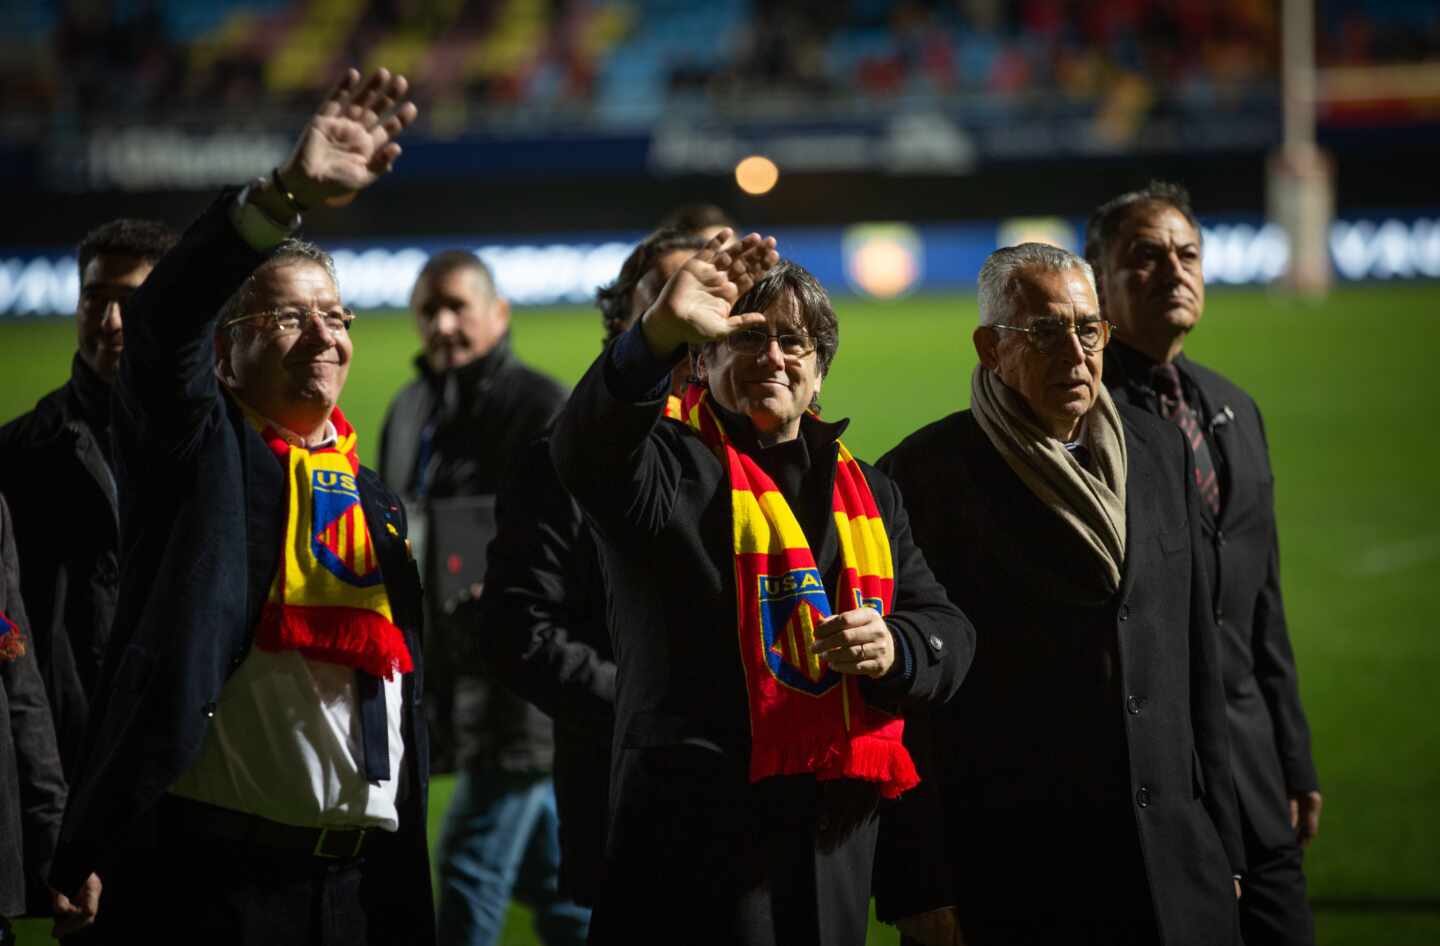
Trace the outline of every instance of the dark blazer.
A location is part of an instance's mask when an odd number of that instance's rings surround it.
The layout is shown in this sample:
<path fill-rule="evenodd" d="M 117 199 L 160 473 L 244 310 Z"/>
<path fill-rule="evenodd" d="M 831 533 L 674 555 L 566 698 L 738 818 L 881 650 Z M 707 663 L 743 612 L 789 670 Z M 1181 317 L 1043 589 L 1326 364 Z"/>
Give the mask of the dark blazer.
<path fill-rule="evenodd" d="M 1308 724 L 1301 704 L 1296 667 L 1287 628 L 1279 580 L 1278 536 L 1274 508 L 1274 480 L 1263 421 L 1255 401 L 1233 383 L 1181 354 L 1175 362 L 1207 429 L 1207 437 L 1220 474 L 1222 502 L 1218 521 L 1205 508 L 1203 522 L 1210 569 L 1214 576 L 1213 605 L 1221 636 L 1222 660 L 1237 792 L 1242 812 L 1261 847 L 1272 850 L 1295 844 L 1288 811 L 1288 796 L 1319 788 Z M 1117 343 L 1106 352 L 1104 379 L 1116 401 L 1158 414 L 1158 402 L 1148 382 L 1148 365 L 1143 356 Z"/>
<path fill-rule="evenodd" d="M 110 389 L 77 354 L 69 382 L 39 400 L 34 409 L 0 428 L 0 492 L 8 496 L 14 516 L 16 547 L 24 562 L 21 589 L 30 618 L 37 664 L 45 684 L 67 779 L 75 776 L 84 739 L 89 701 L 97 682 L 119 588 L 118 515 L 115 481 L 107 458 Z"/>
<path fill-rule="evenodd" d="M 164 791 L 197 759 L 221 689 L 252 648 L 253 631 L 279 563 L 285 516 L 286 489 L 283 467 L 214 378 L 213 332 L 221 305 L 264 259 L 240 239 L 228 217 L 235 193 L 229 191 L 196 221 L 138 289 L 126 309 L 126 348 L 113 401 L 124 569 L 115 624 L 94 707 L 83 774 L 72 791 L 53 874 L 54 887 L 69 890 L 119 848 L 153 831 L 153 812 Z M 433 914 L 425 833 L 428 763 L 425 733 L 418 710 L 422 684 L 420 586 L 404 545 L 405 519 L 402 506 L 367 468 L 360 469 L 359 490 L 391 604 L 417 667 L 403 683 L 405 754 L 398 834 L 381 833 L 373 863 L 377 882 L 366 901 L 379 928 L 401 927 L 416 942 L 433 940 Z"/>
<path fill-rule="evenodd" d="M 1119 592 L 1105 596 L 1079 580 L 1089 555 L 1073 532 L 1021 482 L 966 410 L 913 433 L 880 461 L 905 494 L 916 538 L 950 596 L 973 620 L 977 634 L 975 665 L 957 697 L 910 728 L 927 781 L 883 818 L 876 899 L 881 918 L 892 919 L 955 903 L 972 941 L 983 944 L 999 925 L 1018 922 L 1030 931 L 1019 943 L 1072 932 L 1078 923 L 1061 905 L 1094 880 L 1104 897 L 1081 910 L 1135 909 L 1140 917 L 1151 899 L 1162 943 L 1213 946 L 1234 938 L 1236 913 L 1231 877 L 1244 863 L 1233 792 L 1216 635 L 1210 617 L 1188 450 L 1177 428 L 1127 408 L 1120 408 L 1128 452 L 1126 557 Z"/>
<path fill-rule="evenodd" d="M 733 905 L 747 896 L 746 878 L 757 865 L 776 863 L 764 844 L 790 837 L 802 848 L 810 888 L 795 893 L 795 902 L 815 903 L 814 871 L 826 869 L 814 839 L 827 825 L 811 779 L 767 779 L 752 786 L 748 780 L 750 725 L 745 679 L 737 654 L 731 493 L 720 460 L 690 429 L 660 417 L 661 400 L 623 400 L 608 352 L 585 374 L 557 422 L 550 448 L 560 478 L 595 527 L 609 594 L 607 617 L 618 667 L 615 742 L 607 852 L 625 903 L 648 902 L 692 918 L 686 935 L 731 942 L 764 942 L 764 931 L 727 927 Z M 861 683 L 868 701 L 894 710 L 949 699 L 960 684 L 972 653 L 972 628 L 936 583 L 910 535 L 910 523 L 897 491 L 886 477 L 862 464 L 890 538 L 895 575 L 893 609 L 885 621 L 913 657 L 913 674 Z M 809 418 L 801 427 L 819 477 L 816 493 L 827 503 L 832 493 L 837 438 L 842 427 Z M 868 855 L 847 901 L 836 910 L 853 911 L 868 900 Z M 834 538 L 832 518 L 829 530 L 814 546 L 822 571 Z M 614 919 L 602 896 L 592 933 Z M 850 856 L 842 839 L 834 860 Z"/>
<path fill-rule="evenodd" d="M 27 913 L 49 913 L 49 900 L 46 880 L 59 831 L 67 794 L 46 696 L 36 662 L 26 611 L 20 592 L 19 572 L 9 507 L 0 496 L 0 610 L 18 629 L 24 643 L 24 652 L 0 653 L 0 918 Z"/>
<path fill-rule="evenodd" d="M 566 389 L 555 380 L 526 366 L 513 352 L 508 332 L 488 354 L 454 370 L 436 376 L 422 355 L 415 360 L 418 377 L 399 392 L 391 402 L 382 428 L 378 470 L 386 484 L 408 502 L 497 494 L 505 473 L 526 444 L 549 426 L 565 401 Z M 552 724 L 544 714 L 496 683 L 487 671 L 458 676 L 454 659 L 464 632 L 431 600 L 427 624 L 432 659 L 426 697 L 434 771 L 471 770 L 538 774 L 551 772 L 554 752 Z M 428 437 L 430 444 L 422 461 L 422 441 Z"/>
<path fill-rule="evenodd" d="M 465 609 L 461 623 L 469 629 L 462 652 L 462 670 L 482 668 L 554 720 L 554 778 L 560 826 L 562 893 L 586 905 L 594 903 L 602 872 L 614 714 L 616 667 L 604 616 L 606 595 L 591 529 L 554 471 L 548 435 L 530 442 L 517 456 L 496 501 L 497 534 L 488 551 L 486 587 L 479 601 Z"/>

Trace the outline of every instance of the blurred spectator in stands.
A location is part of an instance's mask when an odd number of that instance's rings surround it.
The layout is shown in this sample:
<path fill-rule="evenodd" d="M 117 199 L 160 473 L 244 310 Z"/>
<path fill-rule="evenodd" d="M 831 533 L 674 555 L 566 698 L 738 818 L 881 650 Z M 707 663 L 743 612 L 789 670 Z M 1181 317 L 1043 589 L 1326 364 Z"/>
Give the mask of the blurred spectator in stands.
<path fill-rule="evenodd" d="M 151 220 L 117 219 L 90 231 L 78 246 L 80 294 L 75 314 L 78 343 L 67 382 L 41 399 L 34 409 L 0 428 L 0 489 L 13 503 L 16 546 L 24 563 L 22 588 L 34 643 L 34 659 L 45 684 L 67 779 L 75 777 L 91 701 L 94 697 L 119 590 L 119 510 L 110 437 L 110 391 L 118 371 L 124 342 L 124 307 L 156 263 L 176 241 L 177 235 L 165 225 Z"/>

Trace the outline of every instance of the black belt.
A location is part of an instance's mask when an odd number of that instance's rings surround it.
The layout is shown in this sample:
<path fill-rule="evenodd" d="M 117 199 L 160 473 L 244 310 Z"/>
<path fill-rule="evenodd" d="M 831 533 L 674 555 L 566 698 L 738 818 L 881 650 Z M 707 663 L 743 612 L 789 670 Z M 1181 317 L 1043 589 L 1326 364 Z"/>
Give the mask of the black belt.
<path fill-rule="evenodd" d="M 161 803 L 162 819 L 185 836 L 232 842 L 268 851 L 304 854 L 320 858 L 345 860 L 358 858 L 365 849 L 368 838 L 380 829 L 373 827 L 337 827 L 315 828 L 288 825 L 258 816 L 173 795 L 166 795 Z"/>

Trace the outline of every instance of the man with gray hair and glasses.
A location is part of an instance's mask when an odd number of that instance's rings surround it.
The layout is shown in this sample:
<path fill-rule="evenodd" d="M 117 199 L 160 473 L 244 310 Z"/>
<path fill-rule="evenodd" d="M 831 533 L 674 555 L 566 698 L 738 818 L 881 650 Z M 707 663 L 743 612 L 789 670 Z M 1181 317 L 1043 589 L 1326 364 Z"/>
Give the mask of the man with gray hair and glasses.
<path fill-rule="evenodd" d="M 1200 543 L 1200 518 L 1190 450 L 1174 426 L 1113 402 L 1101 382 L 1103 349 L 1109 340 L 1089 264 L 1068 251 L 1032 243 L 995 251 L 981 269 L 971 409 L 952 414 L 909 436 L 878 464 L 898 483 L 911 511 L 915 537 L 949 596 L 977 626 L 976 659 L 965 684 L 951 703 L 910 717 L 906 734 L 923 780 L 883 817 L 875 885 L 879 913 L 915 942 L 930 944 L 1153 944 L 1207 946 L 1238 942 L 1236 900 L 1243 856 L 1231 776 L 1217 646 Z"/>
<path fill-rule="evenodd" d="M 328 254 L 293 237 L 304 213 L 347 204 L 391 169 L 401 150 L 394 140 L 417 116 L 405 79 L 380 68 L 366 80 L 350 69 L 307 123 L 287 161 L 242 189 L 225 191 L 160 261 L 128 303 L 125 342 L 112 402 L 124 572 L 80 776 L 71 791 L 50 881 L 62 896 L 60 924 L 75 928 L 94 918 L 96 942 L 295 945 L 434 943 L 434 920 L 425 836 L 426 736 L 421 716 L 420 584 L 407 552 L 405 515 L 398 499 L 358 460 L 359 436 L 337 407 L 353 357 L 352 313 L 344 307 Z"/>

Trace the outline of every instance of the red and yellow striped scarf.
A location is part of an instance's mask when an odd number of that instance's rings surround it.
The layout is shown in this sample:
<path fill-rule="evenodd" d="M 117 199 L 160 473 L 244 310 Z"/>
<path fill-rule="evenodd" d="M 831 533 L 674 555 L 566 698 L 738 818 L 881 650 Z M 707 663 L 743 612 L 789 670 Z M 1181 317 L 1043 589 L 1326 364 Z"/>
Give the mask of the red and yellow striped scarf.
<path fill-rule="evenodd" d="M 903 722 L 864 703 L 856 676 L 838 673 L 807 649 L 815 639 L 815 627 L 834 612 L 808 542 L 794 514 L 771 477 L 750 456 L 735 447 L 715 415 L 706 390 L 692 384 L 680 406 L 680 418 L 721 458 L 731 487 L 739 643 L 747 685 L 752 736 L 751 781 L 777 775 L 813 773 L 818 779 L 852 778 L 876 782 L 883 797 L 895 797 L 919 783 L 918 774 L 902 742 Z M 836 604 L 841 612 L 867 606 L 884 615 L 890 613 L 894 582 L 890 543 L 869 485 L 850 451 L 840 442 L 833 502 L 842 565 Z"/>
<path fill-rule="evenodd" d="M 330 416 L 338 438 L 333 445 L 313 450 L 291 444 L 275 425 L 242 405 L 248 420 L 284 466 L 287 474 L 287 516 L 282 558 L 256 633 L 255 644 L 267 651 L 297 650 L 310 659 L 348 666 L 388 679 L 414 668 L 402 631 L 396 627 L 358 490 L 357 435 L 337 407 Z"/>

